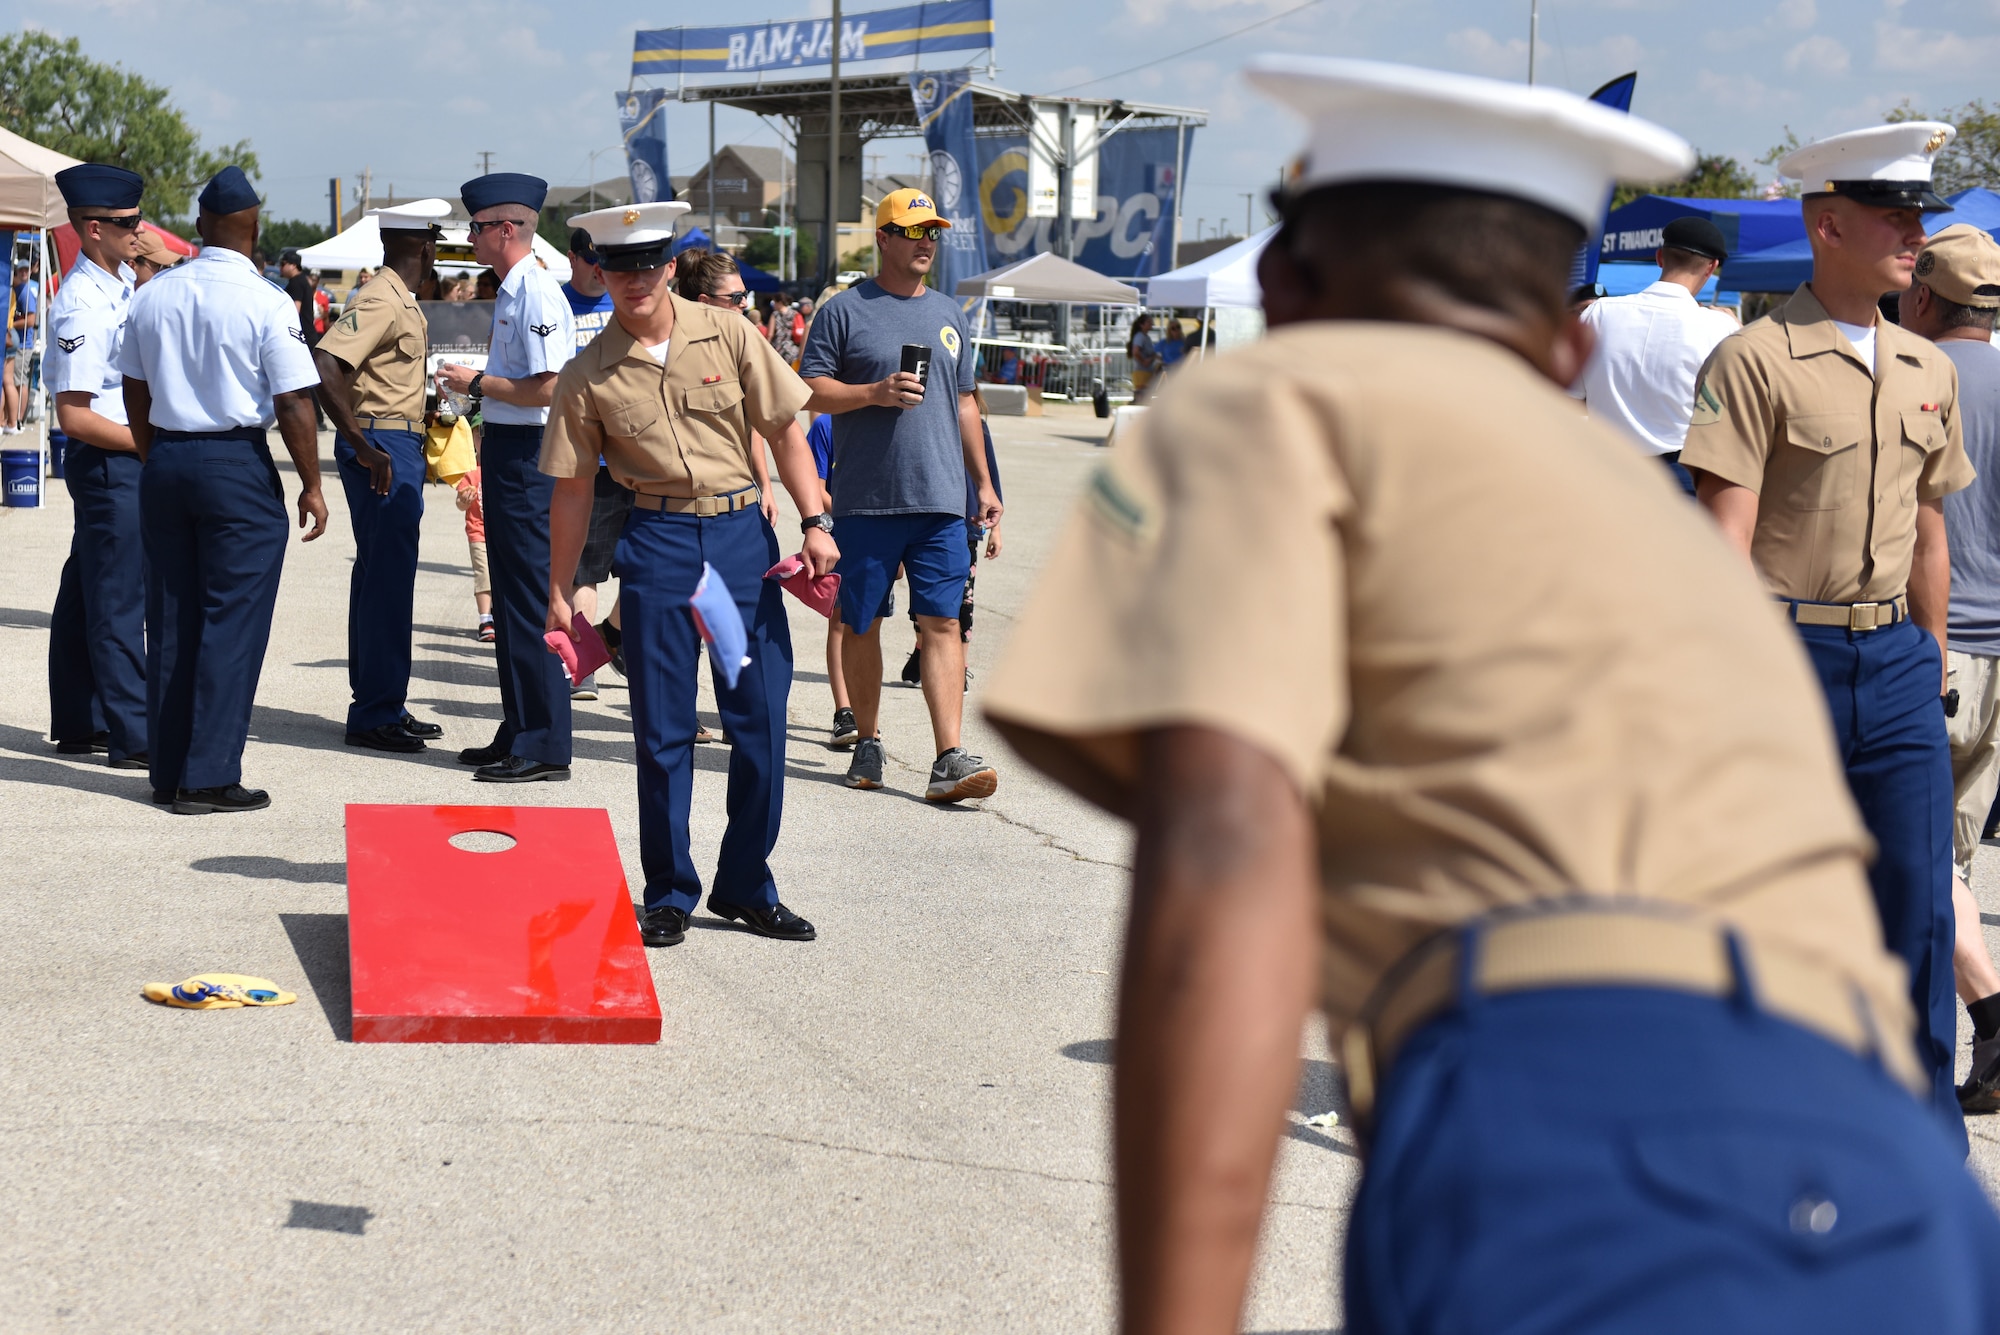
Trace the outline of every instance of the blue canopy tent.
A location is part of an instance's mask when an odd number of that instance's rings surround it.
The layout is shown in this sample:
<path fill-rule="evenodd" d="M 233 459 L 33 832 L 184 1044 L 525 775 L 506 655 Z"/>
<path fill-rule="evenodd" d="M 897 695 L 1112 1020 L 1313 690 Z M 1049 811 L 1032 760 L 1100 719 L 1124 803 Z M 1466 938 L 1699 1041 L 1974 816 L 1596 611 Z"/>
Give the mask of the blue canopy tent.
<path fill-rule="evenodd" d="M 783 284 L 778 277 L 738 259 L 736 263 L 746 288 L 753 292 L 775 292 L 782 290 Z M 695 227 L 675 240 L 672 253 L 677 256 L 690 249 L 713 250 L 717 249 L 711 237 L 701 228 Z"/>
<path fill-rule="evenodd" d="M 1606 296 L 1624 296 L 1638 293 L 1660 280 L 1661 271 L 1658 265 L 1649 261 L 1644 263 L 1632 262 L 1607 262 L 1599 265 L 1597 281 L 1604 288 Z M 1714 303 L 1717 299 L 1718 281 L 1712 276 L 1697 296 L 1697 300 L 1704 303 Z M 1732 299 L 1722 304 L 1735 304 Z"/>
<path fill-rule="evenodd" d="M 1811 278 L 1812 258 L 1808 241 L 1801 235 L 1798 239 L 1764 249 L 1748 251 L 1727 261 L 1722 272 L 1721 291 L 1790 293 Z M 2000 236 L 2000 194 L 1975 186 L 1945 197 L 1954 207 L 1952 212 L 1925 216 L 1927 230 L 1932 233 L 1957 223 L 1967 223 Z M 1796 201 L 1786 201 L 1796 214 L 1799 207 Z"/>
<path fill-rule="evenodd" d="M 1651 261 L 1660 245 L 1663 228 L 1676 218 L 1688 216 L 1707 218 L 1721 231 L 1732 255 L 1764 249 L 1804 237 L 1803 221 L 1796 200 L 1681 198 L 1647 194 L 1609 214 L 1600 250 L 1601 261 Z"/>

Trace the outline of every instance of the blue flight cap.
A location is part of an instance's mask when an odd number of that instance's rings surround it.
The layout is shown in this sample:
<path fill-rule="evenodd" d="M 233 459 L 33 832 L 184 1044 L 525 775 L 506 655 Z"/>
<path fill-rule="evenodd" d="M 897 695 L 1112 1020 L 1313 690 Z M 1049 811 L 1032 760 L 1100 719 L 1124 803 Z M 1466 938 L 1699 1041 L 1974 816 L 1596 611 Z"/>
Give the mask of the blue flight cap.
<path fill-rule="evenodd" d="M 144 184 L 142 176 L 124 168 L 107 164 L 85 163 L 59 171 L 54 178 L 69 208 L 131 209 L 139 206 Z"/>
<path fill-rule="evenodd" d="M 546 197 L 549 184 L 540 178 L 520 173 L 492 173 L 469 180 L 461 186 L 461 198 L 469 214 L 475 215 L 484 210 L 507 204 L 517 204 L 539 214 Z"/>
<path fill-rule="evenodd" d="M 202 211 L 219 215 L 231 214 L 260 207 L 260 201 L 248 178 L 238 166 L 230 165 L 218 172 L 201 192 L 198 202 Z"/>

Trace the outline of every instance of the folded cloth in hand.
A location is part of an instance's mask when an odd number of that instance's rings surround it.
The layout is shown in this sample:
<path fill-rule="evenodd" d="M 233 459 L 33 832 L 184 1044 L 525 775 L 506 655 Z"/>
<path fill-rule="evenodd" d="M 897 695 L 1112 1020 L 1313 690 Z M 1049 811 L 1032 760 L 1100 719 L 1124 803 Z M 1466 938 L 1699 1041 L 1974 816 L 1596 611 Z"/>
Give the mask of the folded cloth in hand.
<path fill-rule="evenodd" d="M 830 619 L 834 614 L 841 577 L 833 572 L 814 578 L 802 555 L 795 554 L 782 560 L 765 573 L 764 578 L 774 580 L 811 609 Z"/>
<path fill-rule="evenodd" d="M 715 669 L 722 674 L 729 688 L 735 689 L 742 668 L 749 664 L 747 632 L 734 598 L 722 578 L 705 561 L 701 578 L 689 601 L 697 629 L 707 646 Z"/>
<path fill-rule="evenodd" d="M 273 981 L 257 977 L 225 973 L 202 973 L 176 984 L 148 982 L 142 989 L 145 999 L 172 1007 L 188 1009 L 210 1009 L 284 1005 L 296 1002 L 296 994 L 280 990 Z"/>
<path fill-rule="evenodd" d="M 611 661 L 611 655 L 597 631 L 585 616 L 572 613 L 570 632 L 566 633 L 560 629 L 547 632 L 544 637 L 551 650 L 561 658 L 570 684 L 574 686 Z"/>

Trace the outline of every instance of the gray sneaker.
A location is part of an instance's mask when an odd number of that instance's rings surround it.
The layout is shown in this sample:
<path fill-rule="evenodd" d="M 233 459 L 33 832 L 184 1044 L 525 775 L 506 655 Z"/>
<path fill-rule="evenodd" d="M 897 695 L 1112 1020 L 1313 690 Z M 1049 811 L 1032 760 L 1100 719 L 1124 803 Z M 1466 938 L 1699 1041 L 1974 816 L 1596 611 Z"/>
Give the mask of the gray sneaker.
<path fill-rule="evenodd" d="M 595 681 L 595 673 L 574 684 L 570 694 L 572 700 L 589 701 L 597 700 L 599 696 Z"/>
<path fill-rule="evenodd" d="M 846 778 L 847 787 L 860 789 L 879 789 L 883 787 L 884 754 L 881 741 L 875 737 L 858 741 L 855 747 Z"/>
<path fill-rule="evenodd" d="M 1975 1038 L 1971 1066 L 1966 1083 L 1958 1088 L 1957 1095 L 1962 1111 L 1967 1114 L 1989 1114 L 2000 1111 L 2000 1035 L 1984 1039 Z"/>
<path fill-rule="evenodd" d="M 925 796 L 928 801 L 942 803 L 989 797 L 997 790 L 997 771 L 979 757 L 968 753 L 958 746 L 938 756 L 932 768 Z"/>

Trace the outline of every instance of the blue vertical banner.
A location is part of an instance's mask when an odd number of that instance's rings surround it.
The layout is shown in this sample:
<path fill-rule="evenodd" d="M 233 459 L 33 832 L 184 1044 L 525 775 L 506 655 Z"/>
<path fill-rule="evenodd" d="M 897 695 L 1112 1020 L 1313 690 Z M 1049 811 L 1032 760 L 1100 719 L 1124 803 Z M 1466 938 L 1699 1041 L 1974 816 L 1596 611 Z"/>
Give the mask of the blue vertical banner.
<path fill-rule="evenodd" d="M 657 89 L 629 90 L 617 95 L 621 132 L 626 151 L 633 202 L 670 201 L 675 198 L 667 158 L 666 91 Z"/>
<path fill-rule="evenodd" d="M 1104 275 L 1123 279 L 1156 275 L 1171 268 L 1171 229 L 1181 167 L 1176 158 L 1192 155 L 1195 130 L 1188 126 L 1184 143 L 1173 128 L 1127 129 L 1104 141 L 1098 150 L 1097 195 L 1092 216 L 1075 218 L 1072 254 L 1078 263 Z M 977 139 L 977 201 L 987 238 L 987 269 L 1054 249 L 1056 220 L 1028 217 L 1028 146 L 1025 136 L 982 136 Z"/>
<path fill-rule="evenodd" d="M 1604 234 L 1605 226 L 1601 223 L 1594 233 L 1586 238 L 1573 262 L 1571 277 L 1571 292 L 1596 283 L 1601 257 L 1599 238 Z M 1589 100 L 1629 114 L 1636 83 L 1636 71 L 1607 82 L 1592 94 Z M 1605 213 L 1608 219 L 1612 195 L 1606 194 Z"/>
<path fill-rule="evenodd" d="M 977 153 L 974 130 L 974 109 L 969 72 L 961 69 L 937 73 L 913 72 L 909 77 L 914 106 L 927 146 L 935 208 L 951 225 L 939 247 L 935 273 L 935 288 L 946 295 L 955 295 L 958 282 L 989 269 L 977 182 Z"/>

